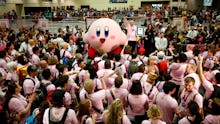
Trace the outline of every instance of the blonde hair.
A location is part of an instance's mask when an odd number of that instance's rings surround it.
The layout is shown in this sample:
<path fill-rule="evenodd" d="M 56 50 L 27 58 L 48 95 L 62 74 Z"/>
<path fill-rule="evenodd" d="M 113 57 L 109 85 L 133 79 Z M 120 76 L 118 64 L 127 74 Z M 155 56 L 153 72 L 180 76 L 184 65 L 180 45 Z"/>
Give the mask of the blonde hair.
<path fill-rule="evenodd" d="M 51 65 L 56 65 L 58 63 L 58 59 L 54 56 L 52 56 L 48 58 L 48 64 Z"/>
<path fill-rule="evenodd" d="M 85 89 L 89 94 L 93 92 L 94 90 L 94 84 L 92 79 L 86 79 L 84 82 L 84 87 Z"/>
<path fill-rule="evenodd" d="M 61 45 L 62 49 L 63 48 L 68 46 L 68 43 L 64 42 L 62 42 Z"/>
<path fill-rule="evenodd" d="M 190 65 L 193 71 L 196 72 L 197 68 L 197 65 L 194 63 L 188 63 L 188 65 Z"/>
<path fill-rule="evenodd" d="M 163 115 L 163 114 L 160 107 L 158 105 L 154 104 L 148 109 L 147 114 L 149 118 L 154 120 L 159 119 L 161 119 Z"/>
<path fill-rule="evenodd" d="M 34 46 L 35 44 L 35 40 L 33 39 L 29 39 L 28 42 L 30 45 L 30 46 Z"/>
<path fill-rule="evenodd" d="M 109 109 L 107 113 L 107 124 L 120 124 L 121 122 L 122 117 L 123 119 L 123 104 L 121 100 L 119 99 L 115 99 L 111 104 Z"/>

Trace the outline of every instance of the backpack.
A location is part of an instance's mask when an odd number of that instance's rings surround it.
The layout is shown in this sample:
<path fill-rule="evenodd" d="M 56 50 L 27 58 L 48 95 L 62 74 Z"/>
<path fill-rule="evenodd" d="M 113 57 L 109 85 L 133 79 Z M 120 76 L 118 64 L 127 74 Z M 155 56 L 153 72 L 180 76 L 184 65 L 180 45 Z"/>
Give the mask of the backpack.
<path fill-rule="evenodd" d="M 27 70 L 28 66 L 22 66 L 18 68 L 17 69 L 17 74 L 19 78 L 20 81 L 23 81 L 28 74 Z"/>
<path fill-rule="evenodd" d="M 94 70 L 97 71 L 98 71 L 98 63 L 102 61 L 103 60 L 98 60 L 100 61 L 94 61 L 93 66 Z"/>
<path fill-rule="evenodd" d="M 34 115 L 33 113 L 32 115 L 30 115 L 27 119 L 25 124 L 37 124 L 37 120 Z"/>
<path fill-rule="evenodd" d="M 67 66 L 69 65 L 69 60 L 66 56 L 65 58 L 65 52 L 67 51 L 64 51 L 63 55 L 61 59 L 62 59 L 62 63 Z"/>
<path fill-rule="evenodd" d="M 35 100 L 32 102 L 31 109 L 32 110 L 31 113 L 36 107 L 37 109 L 40 105 L 42 101 L 43 102 L 45 99 L 46 101 L 47 91 L 46 87 L 50 85 L 48 82 L 48 84 L 44 84 L 41 82 L 40 81 L 40 87 L 38 89 L 37 88 L 35 92 L 36 94 Z M 29 79 L 30 81 L 31 79 L 34 84 L 35 86 L 35 81 L 31 78 L 25 78 L 24 80 Z"/>
<path fill-rule="evenodd" d="M 158 63 L 158 68 L 160 73 L 165 72 L 167 72 L 168 68 L 168 64 L 166 60 L 165 62 L 164 60 Z"/>
<path fill-rule="evenodd" d="M 51 108 L 49 108 L 49 115 L 48 113 L 49 119 L 49 124 L 64 124 L 67 116 L 67 114 L 69 110 L 70 109 L 66 108 L 62 118 L 60 121 L 54 122 L 52 121 L 50 117 L 52 116 L 50 114 Z"/>
<path fill-rule="evenodd" d="M 136 61 L 130 61 L 128 68 L 128 77 L 131 78 L 134 73 L 138 72 L 138 62 Z"/>

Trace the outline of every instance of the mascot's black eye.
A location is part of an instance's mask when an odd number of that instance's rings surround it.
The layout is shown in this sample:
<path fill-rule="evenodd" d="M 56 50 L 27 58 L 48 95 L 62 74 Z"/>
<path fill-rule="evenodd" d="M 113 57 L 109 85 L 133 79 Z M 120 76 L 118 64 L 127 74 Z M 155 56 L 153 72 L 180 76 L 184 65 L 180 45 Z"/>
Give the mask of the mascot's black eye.
<path fill-rule="evenodd" d="M 97 27 L 96 32 L 97 37 L 100 37 L 100 27 Z"/>
<path fill-rule="evenodd" d="M 109 33 L 109 27 L 105 26 L 104 30 L 105 34 L 105 37 L 108 37 Z"/>

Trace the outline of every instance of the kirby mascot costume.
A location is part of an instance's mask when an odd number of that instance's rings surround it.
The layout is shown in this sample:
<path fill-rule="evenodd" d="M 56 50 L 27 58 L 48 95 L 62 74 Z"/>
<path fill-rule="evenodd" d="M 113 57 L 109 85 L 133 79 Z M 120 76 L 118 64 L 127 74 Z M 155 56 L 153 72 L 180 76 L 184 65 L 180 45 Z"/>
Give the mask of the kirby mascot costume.
<path fill-rule="evenodd" d="M 107 18 L 102 18 L 93 22 L 90 27 L 88 31 L 84 36 L 84 39 L 83 39 L 85 43 L 89 44 L 88 56 L 91 58 L 93 58 L 97 55 L 95 55 L 95 51 L 98 49 L 102 49 L 102 50 L 110 55 L 115 54 L 120 54 L 122 50 L 121 45 L 124 45 L 127 41 L 127 37 L 121 29 L 119 25 L 114 20 Z"/>

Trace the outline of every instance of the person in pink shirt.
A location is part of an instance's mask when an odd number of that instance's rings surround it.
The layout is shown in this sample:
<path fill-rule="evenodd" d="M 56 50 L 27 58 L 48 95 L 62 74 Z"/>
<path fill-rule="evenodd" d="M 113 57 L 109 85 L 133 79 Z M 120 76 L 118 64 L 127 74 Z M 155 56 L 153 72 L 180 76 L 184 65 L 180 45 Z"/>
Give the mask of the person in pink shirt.
<path fill-rule="evenodd" d="M 134 23 L 134 20 L 130 20 L 130 21 L 126 23 L 127 34 L 128 40 L 128 45 L 130 45 L 132 49 L 131 50 L 133 53 L 135 51 L 136 43 L 136 39 L 137 27 Z"/>
<path fill-rule="evenodd" d="M 65 124 L 78 124 L 78 122 L 75 111 L 71 109 L 69 109 L 63 106 L 64 101 L 64 97 L 65 91 L 63 90 L 55 90 L 53 94 L 52 95 L 52 103 L 53 107 L 46 109 L 44 113 L 43 120 L 43 124 L 50 124 L 56 122 L 62 123 Z"/>
<path fill-rule="evenodd" d="M 96 113 L 97 114 L 96 123 L 101 122 L 102 122 L 102 114 L 104 110 L 103 100 L 106 98 L 106 89 L 105 82 L 103 81 L 104 79 L 101 80 L 102 84 L 102 86 L 103 90 L 100 90 L 96 92 L 94 92 L 95 86 L 93 82 L 94 81 L 90 79 L 86 79 L 84 83 L 84 89 L 81 90 L 80 95 L 80 99 L 81 101 L 87 98 L 92 102 L 92 113 Z"/>
<path fill-rule="evenodd" d="M 49 57 L 48 60 L 48 67 L 50 70 L 52 76 L 54 77 L 57 75 L 55 74 L 59 72 L 58 71 L 56 68 L 56 64 L 58 63 L 58 59 L 56 57 L 52 56 L 53 57 Z"/>
<path fill-rule="evenodd" d="M 8 63 L 7 64 L 7 69 L 8 71 L 7 75 L 6 80 L 10 80 L 12 82 L 18 82 L 19 80 L 19 78 L 16 72 L 17 68 L 17 63 L 13 61 Z"/>
<path fill-rule="evenodd" d="M 26 120 L 30 114 L 31 107 L 32 103 L 35 98 L 35 94 L 33 94 L 27 99 L 23 96 L 21 94 L 22 87 L 17 83 L 10 83 L 9 81 L 8 85 L 8 89 L 5 96 L 4 107 L 4 109 L 8 111 L 10 115 L 14 115 L 15 116 L 11 117 L 12 121 L 11 123 L 15 124 L 20 123 L 24 124 L 26 121 Z"/>
<path fill-rule="evenodd" d="M 108 101 L 109 106 L 112 102 L 113 101 L 117 98 L 119 98 L 123 103 L 125 107 L 125 102 L 126 104 L 125 100 L 128 94 L 128 91 L 125 89 L 120 88 L 123 82 L 123 80 L 122 76 L 117 76 L 119 77 L 115 78 L 114 85 L 115 86 L 111 88 L 106 91 L 106 97 Z"/>
<path fill-rule="evenodd" d="M 64 104 L 66 107 L 70 107 L 70 106 L 72 103 L 72 101 L 70 93 L 68 92 L 67 91 L 70 84 L 69 76 L 67 75 L 64 75 L 60 76 L 58 81 L 59 83 L 59 87 L 57 87 L 57 89 L 61 89 L 65 91 L 64 98 Z"/>
<path fill-rule="evenodd" d="M 148 75 L 147 82 L 142 84 L 142 92 L 148 96 L 149 102 L 149 106 L 151 106 L 155 100 L 157 93 L 159 92 L 155 86 L 154 87 L 155 81 L 158 77 L 158 75 L 152 72 L 148 73 Z"/>
<path fill-rule="evenodd" d="M 197 65 L 193 63 L 188 63 L 187 66 L 186 71 L 187 75 L 183 78 L 191 77 L 194 78 L 195 82 L 194 87 L 196 90 L 199 90 L 201 84 L 200 79 L 197 73 L 196 74 L 197 66 Z"/>
<path fill-rule="evenodd" d="M 26 96 L 28 96 L 35 92 L 37 88 L 38 89 L 40 87 L 40 83 L 37 77 L 36 77 L 38 74 L 37 69 L 38 69 L 35 65 L 31 65 L 29 66 L 28 66 L 27 70 L 28 74 L 24 80 L 23 85 L 23 89 L 25 97 Z"/>
<path fill-rule="evenodd" d="M 45 86 L 47 90 L 47 93 L 51 92 L 49 91 L 54 91 L 56 88 L 54 84 L 53 85 L 51 81 L 49 81 L 53 78 L 52 77 L 51 73 L 49 69 L 44 69 L 46 70 L 43 70 L 42 74 L 43 80 L 41 81 Z"/>
<path fill-rule="evenodd" d="M 120 75 L 124 77 L 126 76 L 126 70 L 125 66 L 121 61 L 121 55 L 119 54 L 115 54 L 113 60 L 114 61 L 113 64 L 112 70 L 115 70 L 115 68 L 118 68 L 118 72 L 117 75 Z"/>
<path fill-rule="evenodd" d="M 77 114 L 77 118 L 80 123 L 81 124 L 94 124 L 96 121 L 96 117 L 97 115 L 93 113 L 93 114 L 91 113 L 92 105 L 91 101 L 89 99 L 85 99 L 81 101 L 80 101 L 79 105 L 79 109 Z"/>
<path fill-rule="evenodd" d="M 73 57 L 71 53 L 68 51 L 67 52 L 68 47 L 68 43 L 64 42 L 62 42 L 61 45 L 62 49 L 60 51 L 60 57 L 62 58 L 63 57 L 67 57 L 65 58 L 71 59 Z"/>
<path fill-rule="evenodd" d="M 105 69 L 104 69 L 97 71 L 97 75 L 99 79 L 100 78 L 104 76 L 107 76 L 109 78 L 105 78 L 105 81 L 107 88 L 111 88 L 112 87 L 114 83 L 114 79 L 117 77 L 116 72 L 117 71 L 113 71 L 111 68 L 111 61 L 110 60 L 106 60 L 105 63 Z"/>
<path fill-rule="evenodd" d="M 186 108 L 186 112 L 187 116 L 183 118 L 179 121 L 178 120 L 178 124 L 202 124 L 203 118 L 202 120 L 202 115 L 200 114 L 200 110 L 198 104 L 196 102 L 192 101 L 190 101 L 187 106 Z"/>
<path fill-rule="evenodd" d="M 130 120 L 129 119 L 125 113 L 125 111 L 123 107 L 123 102 L 119 99 L 115 99 L 111 104 L 108 110 L 104 111 L 103 116 L 103 120 L 104 124 L 131 124 Z"/>
<path fill-rule="evenodd" d="M 123 53 L 121 55 L 122 59 L 122 63 L 125 63 L 123 62 L 128 61 L 132 59 L 131 54 L 131 48 L 128 44 L 127 46 L 125 46 Z"/>
<path fill-rule="evenodd" d="M 177 100 L 172 97 L 172 96 L 175 92 L 176 88 L 176 84 L 175 84 L 171 82 L 168 82 L 164 84 L 163 89 L 164 92 L 161 92 L 156 95 L 155 104 L 157 104 L 161 109 L 164 114 L 162 118 L 162 120 L 166 122 L 167 124 L 171 124 L 175 114 L 177 113 L 178 109 L 178 105 Z"/>
<path fill-rule="evenodd" d="M 203 57 L 199 55 L 199 60 L 200 62 L 198 68 L 200 79 L 202 84 L 206 91 L 205 98 L 204 106 L 205 110 L 205 112 L 210 113 L 210 114 L 206 116 L 204 120 L 204 124 L 219 124 L 220 120 L 220 115 L 219 111 L 220 111 L 218 108 L 210 107 L 212 106 L 213 98 L 219 98 L 219 90 L 218 90 L 220 86 L 220 72 L 216 73 L 215 78 L 216 85 L 214 85 L 206 79 L 203 73 L 202 62 L 203 64 Z"/>
<path fill-rule="evenodd" d="M 194 88 L 195 81 L 194 78 L 190 77 L 186 77 L 188 78 L 185 78 L 184 83 L 185 81 L 185 89 L 181 92 L 180 99 L 181 101 L 179 106 L 180 106 L 179 108 L 180 116 L 183 116 L 181 117 L 185 116 L 186 113 L 185 112 L 186 105 L 191 101 L 195 101 L 199 106 L 201 114 L 203 112 L 202 108 L 203 110 L 203 98 L 199 92 Z"/>
<path fill-rule="evenodd" d="M 146 118 L 146 113 L 145 113 L 149 106 L 149 102 L 148 98 L 146 94 L 142 94 L 142 88 L 141 84 L 139 80 L 136 80 L 132 82 L 132 85 L 129 93 L 126 99 L 127 105 L 127 114 L 130 119 L 140 123 Z M 138 116 L 141 118 L 136 118 L 134 117 Z"/>
<path fill-rule="evenodd" d="M 147 114 L 149 118 L 150 119 L 142 121 L 142 123 L 140 124 L 166 124 L 166 122 L 160 120 L 163 116 L 163 114 L 160 107 L 157 105 L 153 104 L 149 109 L 147 112 Z"/>
<path fill-rule="evenodd" d="M 40 62 L 39 54 L 40 52 L 39 47 L 35 47 L 37 46 L 33 47 L 32 52 L 33 50 L 33 54 L 31 59 L 32 63 L 33 64 L 37 66 L 39 66 Z"/>
<path fill-rule="evenodd" d="M 145 65 L 143 64 L 141 64 L 138 68 L 138 72 L 133 74 L 131 78 L 131 81 L 137 80 L 141 80 L 140 81 L 143 87 L 144 83 L 146 83 L 148 75 L 144 73 L 145 69 Z"/>
<path fill-rule="evenodd" d="M 6 72 L 7 70 L 6 64 L 7 66 L 6 58 L 7 54 L 6 56 L 6 50 L 4 50 L 0 52 L 0 67 L 2 67 Z"/>

